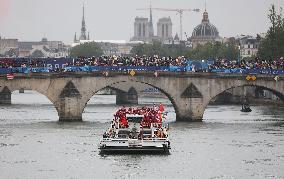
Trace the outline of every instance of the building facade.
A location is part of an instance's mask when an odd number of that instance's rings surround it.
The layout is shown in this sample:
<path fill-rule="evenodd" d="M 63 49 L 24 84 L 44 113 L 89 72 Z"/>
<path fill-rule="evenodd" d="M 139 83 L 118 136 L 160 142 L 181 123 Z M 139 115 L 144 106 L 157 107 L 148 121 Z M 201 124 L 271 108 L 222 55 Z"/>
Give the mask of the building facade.
<path fill-rule="evenodd" d="M 5 55 L 13 56 L 15 55 L 16 56 L 18 52 L 17 53 L 18 49 L 18 39 L 9 39 L 1 38 L 1 35 L 0 37 L 0 56 L 7 56 Z"/>
<path fill-rule="evenodd" d="M 172 23 L 170 18 L 161 18 L 158 20 L 157 27 L 157 35 L 155 35 L 154 31 L 152 13 L 152 8 L 150 8 L 150 19 L 142 17 L 137 17 L 135 18 L 134 27 L 134 36 L 129 40 L 132 41 L 140 41 L 146 43 L 151 43 L 154 41 L 159 41 L 163 43 L 169 43 L 169 39 L 172 43 L 173 39 L 172 34 Z"/>
<path fill-rule="evenodd" d="M 160 18 L 157 24 L 157 36 L 159 40 L 160 38 L 163 42 L 166 41 L 171 41 L 173 40 L 172 33 L 172 22 L 170 17 L 166 18 Z"/>
<path fill-rule="evenodd" d="M 242 35 L 238 37 L 236 37 L 237 42 L 238 41 L 240 49 L 240 53 L 241 59 L 250 58 L 256 57 L 258 53 L 258 50 L 261 38 L 258 34 L 257 37 L 255 37 L 248 35 Z"/>
<path fill-rule="evenodd" d="M 134 27 L 134 38 L 133 36 L 132 41 L 142 41 L 149 42 L 153 39 L 152 38 L 150 35 L 150 27 L 149 23 L 148 18 L 137 17 L 135 18 Z"/>
<path fill-rule="evenodd" d="M 209 21 L 209 16 L 207 10 L 205 10 L 205 12 L 203 14 L 203 18 L 201 24 L 200 24 L 194 28 L 191 38 L 189 40 L 191 43 L 193 48 L 194 48 L 199 44 L 203 45 L 209 42 L 223 41 L 219 35 L 218 29 L 212 24 Z"/>

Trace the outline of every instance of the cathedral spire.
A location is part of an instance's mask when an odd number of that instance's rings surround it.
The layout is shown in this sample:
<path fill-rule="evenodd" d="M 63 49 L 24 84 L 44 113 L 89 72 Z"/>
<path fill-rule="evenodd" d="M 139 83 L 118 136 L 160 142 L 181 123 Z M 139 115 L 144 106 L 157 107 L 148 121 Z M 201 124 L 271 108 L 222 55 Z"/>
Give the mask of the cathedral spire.
<path fill-rule="evenodd" d="M 83 13 L 82 22 L 81 33 L 80 40 L 86 40 L 87 39 L 86 35 L 86 31 L 85 16 L 85 12 L 84 3 L 83 5 Z"/>
<path fill-rule="evenodd" d="M 154 36 L 153 19 L 152 14 L 152 5 L 150 1 L 150 14 L 149 29 L 149 36 L 152 37 Z"/>
<path fill-rule="evenodd" d="M 154 24 L 153 23 L 152 14 L 152 6 L 150 1 L 150 23 Z"/>
<path fill-rule="evenodd" d="M 83 20 L 85 23 L 85 17 L 84 19 L 85 12 L 84 3 L 83 6 Z"/>

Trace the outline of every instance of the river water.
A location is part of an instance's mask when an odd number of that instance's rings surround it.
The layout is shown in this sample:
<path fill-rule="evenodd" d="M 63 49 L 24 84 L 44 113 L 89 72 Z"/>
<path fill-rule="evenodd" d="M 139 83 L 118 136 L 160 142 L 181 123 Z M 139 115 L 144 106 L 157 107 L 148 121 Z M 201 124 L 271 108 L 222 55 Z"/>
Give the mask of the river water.
<path fill-rule="evenodd" d="M 0 106 L 0 179 L 15 178 L 25 179 L 52 178 L 162 178 L 215 179 L 284 179 L 284 107 L 252 106 L 252 113 L 240 113 L 240 106 L 229 105 L 225 106 L 208 106 L 205 112 L 203 123 L 175 123 L 175 115 L 174 110 L 169 101 L 164 99 L 153 99 L 147 98 L 139 99 L 139 103 L 148 104 L 162 102 L 166 104 L 166 109 L 169 113 L 168 117 L 170 122 L 171 155 L 114 155 L 100 156 L 97 147 L 102 134 L 109 126 L 110 119 L 118 107 L 114 104 L 116 96 L 94 96 L 89 102 L 83 115 L 84 123 L 59 123 L 56 111 L 47 98 L 35 92 L 27 91 L 23 94 L 13 92 L 11 106 Z"/>

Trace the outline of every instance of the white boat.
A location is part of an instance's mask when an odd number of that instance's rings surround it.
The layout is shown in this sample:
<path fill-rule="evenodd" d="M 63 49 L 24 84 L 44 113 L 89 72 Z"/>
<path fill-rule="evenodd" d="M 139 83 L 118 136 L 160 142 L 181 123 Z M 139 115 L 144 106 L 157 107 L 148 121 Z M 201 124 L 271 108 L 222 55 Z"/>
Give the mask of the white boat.
<path fill-rule="evenodd" d="M 137 114 L 130 112 L 130 115 L 128 111 L 139 111 L 138 107 L 134 109 L 130 108 L 127 111 L 125 108 L 124 112 L 116 112 L 120 114 L 115 116 L 115 118 L 112 122 L 111 126 L 103 136 L 102 140 L 100 141 L 99 148 L 102 153 L 162 153 L 169 153 L 170 146 L 170 142 L 168 136 L 168 126 L 163 125 L 163 122 L 165 119 L 162 111 L 156 110 L 153 108 L 143 108 L 139 109 L 142 110 L 142 114 Z M 147 110 L 152 111 L 147 114 Z"/>

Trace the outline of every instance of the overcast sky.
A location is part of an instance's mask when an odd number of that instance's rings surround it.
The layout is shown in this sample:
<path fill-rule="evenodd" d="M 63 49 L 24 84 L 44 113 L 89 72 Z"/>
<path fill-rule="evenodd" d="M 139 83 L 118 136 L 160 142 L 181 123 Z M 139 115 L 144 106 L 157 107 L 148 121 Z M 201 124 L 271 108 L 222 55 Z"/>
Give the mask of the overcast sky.
<path fill-rule="evenodd" d="M 87 31 L 89 31 L 91 39 L 102 40 L 129 40 L 134 33 L 133 23 L 136 16 L 143 17 L 149 17 L 149 11 L 138 11 L 135 9 L 149 7 L 151 0 L 53 0 L 0 0 L 0 36 L 7 38 L 17 38 L 22 41 L 38 41 L 45 35 L 50 40 L 61 40 L 67 43 L 72 43 L 74 37 L 74 33 L 80 34 L 82 15 L 82 4 L 85 3 L 85 15 Z M 207 8 L 210 22 L 217 27 L 221 36 L 226 37 L 235 36 L 241 34 L 246 34 L 253 35 L 267 31 L 269 24 L 267 16 L 271 4 L 275 4 L 277 8 L 284 7 L 284 0 L 207 0 Z M 183 20 L 183 31 L 190 35 L 195 27 L 201 22 L 202 16 L 205 6 L 205 0 L 152 0 L 152 6 L 160 8 L 200 8 L 201 12 L 197 13 L 193 12 L 185 12 Z M 179 16 L 174 12 L 153 11 L 154 28 L 156 34 L 156 24 L 159 18 L 171 16 L 173 24 L 173 35 L 179 32 Z"/>

